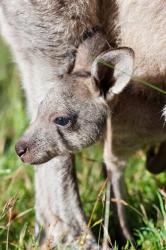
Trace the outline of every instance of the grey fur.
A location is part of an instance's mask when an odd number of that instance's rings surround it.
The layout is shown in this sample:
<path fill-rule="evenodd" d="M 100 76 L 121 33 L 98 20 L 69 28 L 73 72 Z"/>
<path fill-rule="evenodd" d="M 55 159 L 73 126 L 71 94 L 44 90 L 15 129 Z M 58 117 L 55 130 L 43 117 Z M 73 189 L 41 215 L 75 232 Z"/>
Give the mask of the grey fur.
<path fill-rule="evenodd" d="M 133 55 L 132 51 L 126 48 L 121 49 L 111 50 L 106 52 L 97 57 L 92 65 L 91 72 L 91 78 L 87 72 L 75 71 L 64 76 L 56 87 L 51 89 L 44 100 L 40 105 L 37 117 L 16 145 L 17 153 L 22 147 L 26 148 L 26 152 L 21 156 L 22 161 L 34 164 L 39 164 L 47 161 L 56 156 L 75 152 L 94 143 L 104 135 L 106 120 L 108 113 L 112 112 L 113 142 L 113 149 L 114 157 L 112 167 L 112 183 L 115 199 L 122 201 L 124 186 L 122 186 L 123 180 L 123 176 L 122 171 L 124 168 L 126 160 L 139 149 L 143 149 L 166 140 L 166 129 L 163 127 L 164 121 L 160 116 L 160 112 L 165 104 L 165 96 L 156 95 L 148 99 L 145 94 L 135 92 L 135 83 L 131 80 L 129 85 L 126 87 L 132 75 L 133 63 L 132 59 Z M 126 238 L 132 240 L 126 224 L 123 204 L 119 203 L 117 209 L 119 219 L 123 234 Z M 65 116 L 70 117 L 74 115 L 75 119 L 65 126 L 60 126 L 55 123 L 55 118 Z M 114 70 L 104 64 L 114 65 Z M 116 65 L 121 66 L 116 73 Z M 105 86 L 109 85 L 110 87 L 104 92 Z M 122 61 L 119 65 L 118 57 Z M 115 58 L 111 55 L 115 53 Z"/>
<path fill-rule="evenodd" d="M 89 0 L 73 0 L 69 1 L 47 0 L 16 0 L 0 0 L 0 18 L 1 32 L 11 46 L 22 74 L 23 84 L 26 93 L 29 112 L 32 122 L 36 116 L 37 110 L 40 103 L 46 96 L 49 90 L 53 87 L 59 86 L 61 76 L 72 71 L 75 59 L 77 60 L 75 70 L 83 68 L 87 71 L 86 65 L 84 59 L 88 54 L 90 61 L 108 46 L 107 41 L 115 46 L 124 46 L 131 47 L 135 53 L 135 70 L 134 75 L 139 79 L 143 79 L 152 83 L 158 83 L 159 87 L 165 87 L 166 67 L 166 54 L 164 49 L 166 42 L 166 34 L 163 27 L 166 27 L 165 8 L 165 1 L 163 0 L 149 2 L 148 0 L 134 2 L 121 0 L 114 1 L 110 0 Z M 149 144 L 154 144 L 165 140 L 165 131 L 163 128 L 163 121 L 160 116 L 160 111 L 164 108 L 165 98 L 156 92 L 143 85 L 133 82 L 119 96 L 119 100 L 116 105 L 111 107 L 113 114 L 114 150 L 119 159 L 126 158 L 142 146 Z M 59 227 L 54 226 L 51 233 L 47 226 L 52 219 L 51 210 L 55 218 L 59 216 L 60 211 L 66 209 L 60 206 L 62 197 L 56 185 L 59 177 L 55 171 L 52 172 L 51 181 L 46 168 L 42 167 L 36 171 L 36 204 L 40 204 L 37 208 L 36 212 L 39 223 L 44 225 L 44 229 L 53 240 L 53 245 L 57 244 L 58 240 L 56 236 L 59 231 Z M 77 49 L 82 40 L 87 29 L 97 26 L 95 25 L 103 26 L 103 33 L 96 34 L 95 39 L 89 41 L 89 48 L 87 53 L 80 53 L 81 57 L 76 56 Z M 48 164 L 50 169 L 62 169 L 60 176 L 63 176 L 63 168 L 66 169 L 66 155 L 62 161 L 52 159 Z M 113 169 L 113 175 L 120 176 L 112 179 L 120 181 L 122 175 L 121 168 Z M 75 204 L 75 210 L 80 209 L 76 197 Z M 46 197 L 44 200 L 40 191 L 41 189 L 45 192 Z M 71 196 L 76 194 L 75 190 L 70 189 Z M 52 201 L 56 199 L 57 202 L 53 208 Z M 80 216 L 83 225 L 87 222 Z M 72 174 L 69 170 L 69 177 L 73 180 Z M 68 214 L 64 213 L 64 217 L 66 221 Z M 67 200 L 65 205 L 70 207 Z M 62 234 L 59 238 L 65 233 L 61 230 Z M 48 198 L 50 193 L 52 198 Z M 46 224 L 43 222 L 45 217 Z M 71 220 L 75 220 L 74 216 Z"/>
<path fill-rule="evenodd" d="M 65 75 L 60 79 L 58 84 L 48 92 L 45 99 L 39 104 L 38 114 L 35 120 L 28 129 L 20 140 L 16 145 L 16 151 L 23 161 L 32 164 L 40 164 L 46 162 L 56 156 L 75 152 L 94 143 L 103 136 L 106 126 L 106 121 L 108 113 L 111 111 L 113 105 L 115 109 L 118 102 L 117 97 L 127 85 L 131 77 L 133 70 L 133 61 L 134 55 L 131 49 L 125 48 L 120 48 L 122 49 L 111 50 L 101 54 L 94 61 L 91 68 L 91 76 L 82 74 L 75 72 Z M 68 118 L 68 122 L 64 126 L 56 123 L 56 119 L 60 117 Z M 112 65 L 113 69 L 105 65 L 105 63 Z M 111 104 L 116 100 L 116 104 Z"/>

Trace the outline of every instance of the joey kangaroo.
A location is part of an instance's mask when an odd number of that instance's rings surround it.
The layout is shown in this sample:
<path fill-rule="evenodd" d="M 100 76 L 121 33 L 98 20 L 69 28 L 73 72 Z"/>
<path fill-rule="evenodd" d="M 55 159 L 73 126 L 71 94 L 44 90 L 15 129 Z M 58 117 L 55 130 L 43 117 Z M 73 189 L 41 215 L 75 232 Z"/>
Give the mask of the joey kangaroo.
<path fill-rule="evenodd" d="M 72 83 L 74 75 L 73 69 L 77 58 L 77 49 L 82 42 L 88 41 L 88 54 L 91 61 L 102 52 L 109 48 L 109 43 L 114 47 L 126 46 L 133 48 L 135 55 L 135 66 L 134 77 L 156 84 L 160 87 L 165 87 L 166 67 L 166 55 L 165 51 L 166 35 L 164 28 L 166 24 L 166 8 L 164 0 L 145 1 L 99 0 L 72 0 L 68 1 L 50 0 L 19 0 L 15 1 L 5 0 L 0 0 L 0 26 L 1 32 L 11 47 L 22 75 L 23 86 L 26 93 L 29 115 L 34 122 L 39 105 L 45 98 L 50 89 L 55 88 L 60 89 L 60 83 L 65 84 L 63 78 L 68 82 L 68 77 Z M 44 242 L 47 236 L 55 247 L 62 238 L 64 244 L 73 243 L 82 232 L 88 230 L 85 248 L 95 249 L 95 240 L 86 226 L 86 222 L 80 205 L 79 196 L 74 171 L 74 165 L 71 154 L 73 149 L 64 155 L 58 156 L 46 163 L 35 168 L 36 202 L 36 215 L 37 225 L 42 225 L 44 230 L 41 238 Z M 165 103 L 164 97 L 147 87 L 131 81 L 125 90 L 116 98 L 112 100 L 116 105 L 110 105 L 113 113 L 114 154 L 123 159 L 148 143 L 154 146 L 156 142 L 162 142 L 157 156 L 152 149 L 148 155 L 147 162 L 151 171 L 158 172 L 165 169 L 165 157 L 163 153 L 165 146 L 162 124 L 159 111 L 163 110 Z M 116 168 L 114 179 L 117 184 L 122 175 L 121 168 Z M 64 175 L 69 184 L 66 192 L 64 185 Z M 153 165 L 161 158 L 158 170 Z M 36 226 L 36 235 L 40 227 Z M 82 58 L 78 64 L 84 63 Z M 33 160 L 29 154 L 29 162 Z M 78 117 L 72 117 L 76 122 Z M 46 153 L 45 161 L 49 158 Z M 124 165 L 122 160 L 119 165 Z M 130 114 L 130 116 L 123 115 Z"/>
<path fill-rule="evenodd" d="M 165 102 L 165 98 L 159 94 L 157 99 L 148 99 L 142 95 L 142 93 L 135 92 L 134 84 L 130 79 L 133 69 L 133 53 L 131 49 L 125 48 L 120 49 L 111 50 L 101 54 L 94 61 L 91 68 L 91 72 L 86 70 L 75 70 L 69 74 L 64 75 L 59 83 L 59 87 L 53 88 L 49 91 L 46 97 L 39 106 L 38 114 L 36 118 L 16 145 L 16 151 L 23 162 L 33 164 L 40 164 L 48 161 L 56 156 L 75 152 L 94 143 L 104 135 L 106 126 L 106 120 L 109 112 L 112 112 L 113 134 L 113 148 L 115 167 L 112 171 L 112 180 L 113 190 L 117 199 L 123 199 L 123 190 L 121 173 L 125 165 L 127 158 L 140 149 L 166 140 L 166 130 L 163 126 L 164 120 L 161 120 L 160 111 L 163 107 Z M 124 215 L 123 207 L 120 203 L 118 206 L 118 215 L 123 232 L 126 238 L 131 238 L 126 225 Z M 114 70 L 108 67 L 109 64 L 114 66 Z M 120 124 L 123 120 L 123 126 Z"/>
<path fill-rule="evenodd" d="M 118 96 L 127 85 L 131 77 L 133 70 L 133 51 L 128 48 L 122 48 L 118 49 L 112 50 L 103 53 L 96 58 L 93 63 L 91 68 L 91 72 L 83 69 L 77 71 L 77 64 L 74 71 L 69 74 L 64 75 L 57 85 L 49 91 L 45 98 L 39 106 L 37 117 L 16 145 L 16 152 L 23 162 L 33 164 L 41 164 L 46 162 L 56 156 L 74 153 L 81 149 L 94 143 L 103 137 L 106 129 L 106 122 L 108 114 L 116 108 L 118 101 Z M 116 180 L 118 169 L 112 169 L 112 177 L 113 189 L 117 199 L 122 199 L 121 184 L 121 180 Z M 132 239 L 126 225 L 125 218 L 122 205 L 118 205 L 119 210 L 118 215 L 120 218 L 120 224 L 123 229 L 123 233 L 127 239 Z M 103 63 L 111 64 L 113 68 L 107 68 Z M 119 159 L 119 155 L 115 155 L 120 161 L 124 160 L 124 155 Z M 135 147 L 139 148 L 141 145 L 134 141 Z M 130 126 L 133 126 L 133 121 L 131 116 L 131 122 Z M 147 139 L 147 145 L 150 141 L 151 137 Z M 127 116 L 126 111 L 122 110 L 125 116 Z M 133 148 L 132 141 L 129 151 Z M 117 167 L 121 170 L 121 166 L 119 164 Z M 117 127 L 116 122 L 113 126 Z M 119 141 L 124 138 L 118 138 Z M 119 109 L 117 114 L 121 112 Z M 65 185 L 66 181 L 62 184 Z"/>
<path fill-rule="evenodd" d="M 133 69 L 133 51 L 127 48 L 118 49 L 109 51 L 97 57 L 92 65 L 91 73 L 86 71 L 76 71 L 70 74 L 66 74 L 61 80 L 56 88 L 52 88 L 48 93 L 45 98 L 39 106 L 38 114 L 36 118 L 20 141 L 16 145 L 16 151 L 24 163 L 39 164 L 46 162 L 57 155 L 72 153 L 92 144 L 98 140 L 104 134 L 108 112 L 114 99 L 126 86 L 130 79 Z M 109 63 L 115 66 L 114 70 L 105 68 L 107 66 L 102 65 L 102 61 Z M 107 107 L 104 96 L 109 103 L 110 101 L 110 106 Z"/>

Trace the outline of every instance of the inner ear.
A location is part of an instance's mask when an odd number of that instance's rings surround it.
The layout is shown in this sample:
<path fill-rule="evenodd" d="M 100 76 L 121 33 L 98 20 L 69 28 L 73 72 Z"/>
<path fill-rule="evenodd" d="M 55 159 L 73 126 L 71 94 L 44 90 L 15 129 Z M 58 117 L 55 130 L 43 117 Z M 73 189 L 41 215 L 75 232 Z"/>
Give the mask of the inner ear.
<path fill-rule="evenodd" d="M 115 81 L 114 74 L 114 68 L 113 64 L 111 69 L 111 64 L 107 65 L 106 64 L 104 61 L 100 60 L 99 60 L 96 65 L 98 69 L 97 70 L 97 74 L 93 77 L 92 81 L 94 81 L 97 88 L 100 92 L 100 96 L 101 95 L 105 97 L 106 97 L 107 94 L 110 88 L 114 85 Z"/>
<path fill-rule="evenodd" d="M 133 70 L 134 55 L 133 51 L 129 48 L 118 48 L 120 49 L 116 49 L 105 52 L 98 56 L 95 60 L 92 65 L 91 71 L 92 85 L 92 86 L 96 93 L 97 91 L 97 95 L 101 95 L 105 97 L 105 99 L 110 100 L 115 94 L 119 94 L 124 88 L 128 83 L 130 81 Z"/>

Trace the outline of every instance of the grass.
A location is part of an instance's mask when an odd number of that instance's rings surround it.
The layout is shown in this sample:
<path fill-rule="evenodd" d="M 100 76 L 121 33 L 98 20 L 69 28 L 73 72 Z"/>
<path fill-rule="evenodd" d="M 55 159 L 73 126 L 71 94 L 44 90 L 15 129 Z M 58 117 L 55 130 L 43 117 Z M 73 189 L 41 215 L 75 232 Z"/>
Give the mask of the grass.
<path fill-rule="evenodd" d="M 6 45 L 0 39 L 0 135 L 0 250 L 9 249 L 39 249 L 34 237 L 34 199 L 33 166 L 24 167 L 15 154 L 14 146 L 17 139 L 24 130 L 28 123 L 26 116 L 24 94 L 20 86 L 20 81 L 18 73 L 12 61 L 11 56 Z M 162 174 L 154 176 L 147 172 L 144 167 L 145 159 L 143 153 L 138 153 L 132 158 L 128 162 L 125 174 L 125 179 L 128 190 L 128 198 L 126 201 L 129 223 L 136 241 L 138 247 L 143 250 L 166 250 L 166 195 L 164 191 L 166 187 L 166 175 Z M 103 200 L 104 194 L 97 196 L 104 182 L 101 165 L 102 161 L 102 150 L 100 145 L 96 145 L 83 151 L 77 155 L 77 167 L 81 198 L 84 205 L 84 209 L 89 219 L 92 216 L 91 226 L 98 239 L 101 226 L 103 213 Z M 114 236 L 113 215 L 110 211 L 110 224 L 111 240 Z M 124 248 L 125 250 L 134 249 L 129 243 Z M 115 249 L 118 249 L 118 244 L 115 242 Z"/>

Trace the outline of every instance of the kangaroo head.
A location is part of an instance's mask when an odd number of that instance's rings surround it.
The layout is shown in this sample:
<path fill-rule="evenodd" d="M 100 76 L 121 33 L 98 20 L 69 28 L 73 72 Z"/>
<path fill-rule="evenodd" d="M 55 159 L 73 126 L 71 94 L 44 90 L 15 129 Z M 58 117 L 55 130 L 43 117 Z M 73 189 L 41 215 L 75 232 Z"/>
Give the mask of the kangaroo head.
<path fill-rule="evenodd" d="M 25 133 L 16 145 L 16 151 L 24 163 L 40 164 L 45 162 L 58 155 L 75 152 L 96 142 L 104 133 L 108 111 L 108 107 L 111 108 L 111 103 L 115 96 L 119 94 L 129 82 L 133 69 L 133 51 L 127 48 L 120 48 L 122 49 L 111 50 L 101 54 L 94 61 L 91 68 L 91 73 L 83 71 L 70 73 L 63 76 L 55 87 L 51 89 L 43 101 L 39 106 L 38 113 L 36 119 L 29 127 Z M 109 101 L 109 107 L 107 104 Z"/>

